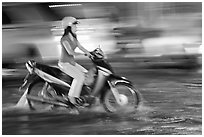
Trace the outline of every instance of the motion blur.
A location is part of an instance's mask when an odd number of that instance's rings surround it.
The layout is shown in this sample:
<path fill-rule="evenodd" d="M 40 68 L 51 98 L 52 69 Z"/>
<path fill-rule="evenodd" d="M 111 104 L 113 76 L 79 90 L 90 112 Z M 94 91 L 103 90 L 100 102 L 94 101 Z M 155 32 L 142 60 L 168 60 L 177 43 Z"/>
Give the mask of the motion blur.
<path fill-rule="evenodd" d="M 151 109 L 146 110 L 136 114 L 137 118 L 127 117 L 121 119 L 112 115 L 88 114 L 89 119 L 93 116 L 92 121 L 83 127 L 81 125 L 84 119 L 90 121 L 81 115 L 74 119 L 60 114 L 59 119 L 53 119 L 59 114 L 43 114 L 47 116 L 42 118 L 41 114 L 34 115 L 20 114 L 18 118 L 14 120 L 12 114 L 2 116 L 3 125 L 2 134 L 109 134 L 201 134 L 202 118 L 201 112 L 202 110 L 202 70 L 202 2 L 100 2 L 46 2 L 42 3 L 36 2 L 2 2 L 2 88 L 2 100 L 3 106 L 17 102 L 22 94 L 17 91 L 27 73 L 25 63 L 30 59 L 53 66 L 57 66 L 57 62 L 61 53 L 60 39 L 63 34 L 63 29 L 61 21 L 65 16 L 71 16 L 76 17 L 81 24 L 77 24 L 77 33 L 78 39 L 83 46 L 90 51 L 99 47 L 104 51 L 105 57 L 110 63 L 116 73 L 123 75 L 132 81 L 140 89 L 145 101 L 144 105 Z M 92 62 L 80 54 L 76 56 L 78 63 L 88 69 L 92 66 Z M 43 118 L 40 122 L 49 128 L 57 128 L 57 130 L 38 130 L 41 124 L 31 125 L 34 116 L 36 119 Z M 89 131 L 89 126 L 93 128 L 95 132 Z M 61 125 L 54 120 L 61 121 Z M 79 117 L 82 121 L 77 121 Z M 19 120 L 22 123 L 18 125 Z"/>
<path fill-rule="evenodd" d="M 2 6 L 3 23 L 2 34 L 2 46 L 3 68 L 9 68 L 13 65 L 23 63 L 30 58 L 34 58 L 38 60 L 49 61 L 57 60 L 60 54 L 60 50 L 59 41 L 63 31 L 60 20 L 66 16 L 73 16 L 79 19 L 81 23 L 78 26 L 78 38 L 80 41 L 87 49 L 92 50 L 96 48 L 99 44 L 104 52 L 111 58 L 114 56 L 125 57 L 151 57 L 148 61 L 154 62 L 167 63 L 181 63 L 187 61 L 197 63 L 197 57 L 201 52 L 201 35 L 202 31 L 201 27 L 202 21 L 202 6 L 200 2 L 190 3 L 170 3 L 166 2 L 162 3 L 136 3 L 125 3 L 121 2 L 111 3 L 93 3 L 88 3 L 3 3 Z M 162 58 L 168 58 L 165 60 Z"/>

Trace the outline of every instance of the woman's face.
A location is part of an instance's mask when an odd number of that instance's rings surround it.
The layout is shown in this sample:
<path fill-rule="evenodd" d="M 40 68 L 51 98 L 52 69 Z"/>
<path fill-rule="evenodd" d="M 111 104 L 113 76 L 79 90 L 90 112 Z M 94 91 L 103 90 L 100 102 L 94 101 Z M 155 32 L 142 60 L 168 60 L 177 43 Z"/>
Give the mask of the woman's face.
<path fill-rule="evenodd" d="M 76 24 L 73 24 L 71 28 L 73 33 L 76 33 L 77 29 Z"/>

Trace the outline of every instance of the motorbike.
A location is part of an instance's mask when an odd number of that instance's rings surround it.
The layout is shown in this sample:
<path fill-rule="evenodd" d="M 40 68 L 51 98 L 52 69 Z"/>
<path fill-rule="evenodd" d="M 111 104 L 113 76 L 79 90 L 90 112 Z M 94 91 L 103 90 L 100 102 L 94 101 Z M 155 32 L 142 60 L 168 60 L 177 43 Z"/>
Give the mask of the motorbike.
<path fill-rule="evenodd" d="M 85 81 L 81 91 L 80 98 L 88 96 L 92 96 L 98 99 L 101 105 L 108 112 L 115 113 L 119 111 L 124 108 L 131 108 L 136 111 L 141 101 L 141 95 L 138 89 L 134 87 L 132 82 L 127 79 L 127 78 L 116 75 L 113 70 L 111 66 L 107 60 L 101 48 L 97 48 L 91 52 L 91 56 L 90 58 L 93 64 L 93 67 L 89 69 L 89 70 L 85 75 Z M 81 105 L 73 105 L 67 98 L 69 91 L 73 78 L 61 71 L 58 67 L 46 65 L 42 63 L 38 63 L 34 60 L 30 60 L 25 63 L 28 73 L 25 78 L 24 82 L 20 88 L 20 90 L 24 92 L 29 108 L 33 110 L 42 109 L 47 105 L 52 105 L 58 107 L 72 108 L 75 107 L 81 107 Z M 89 107 L 95 103 L 88 103 L 84 100 L 80 103 L 88 105 L 82 105 L 84 107 Z M 46 97 L 43 96 L 46 94 Z"/>

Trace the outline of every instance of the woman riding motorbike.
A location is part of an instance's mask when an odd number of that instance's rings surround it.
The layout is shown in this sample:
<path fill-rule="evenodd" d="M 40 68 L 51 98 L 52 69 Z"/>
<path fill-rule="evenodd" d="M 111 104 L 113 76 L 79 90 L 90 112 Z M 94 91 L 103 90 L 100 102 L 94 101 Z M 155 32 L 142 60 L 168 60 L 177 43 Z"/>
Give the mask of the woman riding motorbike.
<path fill-rule="evenodd" d="M 86 69 L 77 63 L 76 64 L 74 56 L 78 53 L 76 53 L 75 50 L 77 47 L 82 51 L 84 52 L 86 56 L 91 56 L 91 55 L 88 50 L 87 50 L 81 45 L 77 39 L 76 32 L 76 28 L 77 30 L 76 24 L 78 24 L 79 23 L 76 18 L 72 17 L 64 17 L 62 21 L 62 25 L 64 29 L 64 33 L 62 37 L 60 42 L 62 47 L 61 56 L 58 63 L 59 68 L 68 75 L 74 78 L 73 79 L 68 95 L 68 97 L 69 99 L 72 104 L 77 105 L 80 101 L 80 95 L 81 91 L 85 78 L 85 74 L 87 71 Z"/>

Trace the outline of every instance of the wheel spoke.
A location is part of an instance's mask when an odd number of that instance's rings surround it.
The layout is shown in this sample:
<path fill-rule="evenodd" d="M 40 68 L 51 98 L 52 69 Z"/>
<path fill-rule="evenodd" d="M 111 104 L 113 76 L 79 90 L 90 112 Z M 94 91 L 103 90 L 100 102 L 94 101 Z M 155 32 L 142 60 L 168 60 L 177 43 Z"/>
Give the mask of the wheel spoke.
<path fill-rule="evenodd" d="M 28 103 L 32 109 L 33 108 L 35 110 L 46 110 L 44 109 L 51 105 L 54 103 L 51 103 L 51 99 L 50 101 L 43 99 L 42 91 L 45 84 L 44 82 L 39 82 L 34 84 L 28 89 L 30 90 L 28 96 L 27 94 Z"/>

